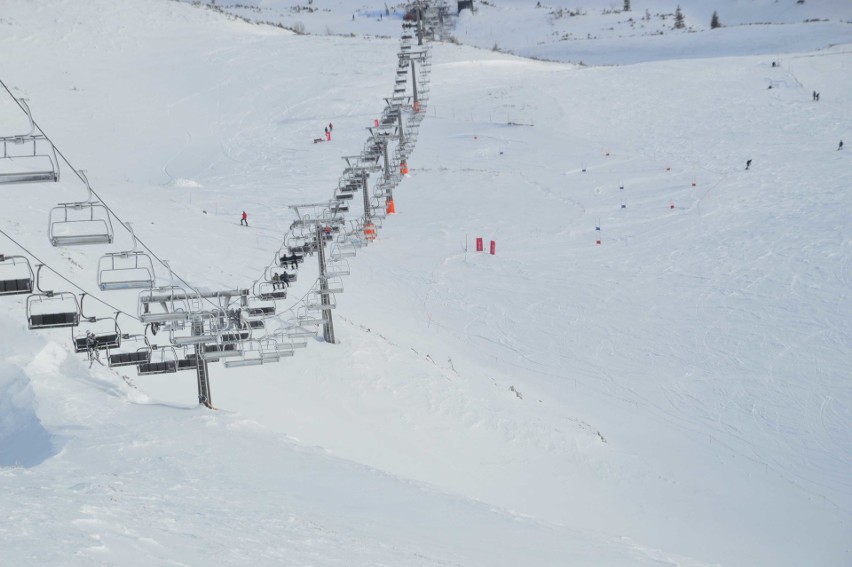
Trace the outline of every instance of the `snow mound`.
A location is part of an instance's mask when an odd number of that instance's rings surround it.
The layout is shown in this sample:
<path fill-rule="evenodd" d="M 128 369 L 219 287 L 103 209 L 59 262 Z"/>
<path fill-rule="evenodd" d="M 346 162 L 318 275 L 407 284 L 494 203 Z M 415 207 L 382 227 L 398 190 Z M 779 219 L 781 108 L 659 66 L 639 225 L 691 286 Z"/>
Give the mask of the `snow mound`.
<path fill-rule="evenodd" d="M 168 184 L 169 186 L 179 188 L 203 188 L 202 184 L 194 180 L 185 178 L 173 178 Z"/>
<path fill-rule="evenodd" d="M 57 453 L 53 437 L 43 426 L 36 412 L 35 397 L 26 373 L 18 366 L 5 362 L 0 364 L 0 466 L 7 467 L 14 466 L 33 467 L 48 459 Z"/>

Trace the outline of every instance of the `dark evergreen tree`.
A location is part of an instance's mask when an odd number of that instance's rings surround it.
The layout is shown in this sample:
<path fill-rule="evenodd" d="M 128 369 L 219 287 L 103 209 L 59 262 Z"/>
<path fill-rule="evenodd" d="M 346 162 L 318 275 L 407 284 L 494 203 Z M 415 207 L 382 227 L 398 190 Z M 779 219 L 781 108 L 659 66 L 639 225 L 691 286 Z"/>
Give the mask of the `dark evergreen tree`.
<path fill-rule="evenodd" d="M 627 12 L 631 11 L 630 0 L 624 0 L 623 11 Z"/>
<path fill-rule="evenodd" d="M 721 27 L 721 24 L 719 20 L 718 15 L 716 11 L 714 11 L 711 18 L 711 29 L 715 29 Z"/>
<path fill-rule="evenodd" d="M 674 20 L 674 29 L 683 29 L 685 26 L 684 21 L 684 17 L 681 10 L 681 7 L 678 5 L 675 12 Z"/>

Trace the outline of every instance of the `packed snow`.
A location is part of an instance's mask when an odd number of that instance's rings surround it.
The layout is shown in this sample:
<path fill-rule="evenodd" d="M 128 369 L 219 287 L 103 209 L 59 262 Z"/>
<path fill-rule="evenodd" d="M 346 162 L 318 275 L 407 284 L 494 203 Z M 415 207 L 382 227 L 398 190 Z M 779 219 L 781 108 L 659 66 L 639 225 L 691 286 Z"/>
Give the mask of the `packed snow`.
<path fill-rule="evenodd" d="M 210 364 L 213 411 L 198 405 L 195 373 L 137 377 L 134 367 L 110 369 L 73 352 L 68 329 L 27 331 L 24 294 L 0 298 L 0 565 L 804 565 L 839 566 L 852 564 L 852 263 L 850 148 L 837 148 L 852 139 L 852 6 L 846 2 L 680 2 L 687 27 L 673 31 L 674 1 L 586 3 L 493 0 L 450 19 L 450 37 L 432 43 L 431 91 L 408 175 L 394 191 L 397 212 L 383 221 L 377 240 L 357 252 L 334 311 L 337 345 L 315 339 L 281 363 L 241 369 Z M 49 210 L 59 203 L 86 199 L 86 187 L 64 161 L 59 183 L 1 185 L 0 252 L 43 264 L 42 289 L 88 291 L 83 311 L 117 318 L 123 333 L 139 333 L 136 291 L 98 291 L 98 258 L 133 245 L 119 218 L 182 279 L 203 290 L 250 288 L 276 254 L 295 213 L 288 206 L 329 200 L 348 156 L 358 154 L 392 90 L 404 5 L 275 0 L 212 7 L 171 0 L 5 1 L 0 12 L 0 80 L 28 104 L 37 123 L 116 215 L 114 245 L 53 248 L 47 237 Z M 0 136 L 25 132 L 29 123 L 12 97 L 0 88 Z M 307 294 L 317 274 L 316 257 L 308 257 L 283 309 Z M 334 126 L 332 143 L 313 143 L 330 121 Z M 158 284 L 169 283 L 169 273 L 157 263 Z M 709 29 L 714 9 L 724 27 Z"/>

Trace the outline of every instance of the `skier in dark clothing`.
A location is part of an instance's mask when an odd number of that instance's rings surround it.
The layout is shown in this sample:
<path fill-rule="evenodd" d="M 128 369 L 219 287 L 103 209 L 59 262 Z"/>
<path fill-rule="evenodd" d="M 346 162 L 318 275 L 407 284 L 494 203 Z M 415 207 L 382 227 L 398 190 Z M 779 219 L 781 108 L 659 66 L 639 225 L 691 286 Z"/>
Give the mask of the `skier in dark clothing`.
<path fill-rule="evenodd" d="M 244 211 L 243 210 L 240 223 L 241 225 L 245 224 L 245 226 L 249 226 L 247 220 L 247 213 Z"/>
<path fill-rule="evenodd" d="M 746 163 L 746 170 L 749 170 L 750 166 L 752 162 L 751 158 L 750 160 L 749 158 Z"/>
<path fill-rule="evenodd" d="M 85 342 L 89 363 L 90 361 L 89 368 L 93 367 L 92 366 L 93 362 L 97 360 L 100 364 L 99 355 L 97 349 L 98 345 L 98 341 L 96 335 L 91 331 L 86 331 Z"/>
<path fill-rule="evenodd" d="M 844 145 L 842 140 L 840 140 L 839 144 L 837 149 L 838 151 L 843 149 L 843 145 Z"/>
<path fill-rule="evenodd" d="M 330 132 L 334 131 L 333 130 L 333 124 L 330 122 L 328 126 L 329 133 Z"/>

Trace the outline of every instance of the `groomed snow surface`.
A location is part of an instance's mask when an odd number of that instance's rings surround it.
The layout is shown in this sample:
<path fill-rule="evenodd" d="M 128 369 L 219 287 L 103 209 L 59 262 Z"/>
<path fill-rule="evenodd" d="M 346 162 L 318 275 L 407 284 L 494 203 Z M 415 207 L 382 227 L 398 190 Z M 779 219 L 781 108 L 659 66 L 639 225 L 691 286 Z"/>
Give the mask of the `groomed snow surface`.
<path fill-rule="evenodd" d="M 599 40 L 551 42 L 554 23 L 531 24 L 534 3 L 494 2 L 457 19 L 455 36 L 483 48 L 435 43 L 429 104 L 407 177 L 395 191 L 395 208 L 372 245 L 357 252 L 335 309 L 336 346 L 316 340 L 281 363 L 246 370 L 210 365 L 214 412 L 197 406 L 194 373 L 139 378 L 133 368 L 117 373 L 70 353 L 69 330 L 27 332 L 23 296 L 0 297 L 0 565 L 367 565 L 562 566 L 705 565 L 842 566 L 852 564 L 852 293 L 851 148 L 837 151 L 839 140 L 852 141 L 852 39 L 847 3 L 807 0 L 803 19 L 772 2 L 719 2 L 718 13 L 728 27 L 710 32 L 703 2 L 681 2 L 692 32 L 629 36 L 626 23 Z M 294 216 L 288 205 L 328 200 L 345 165 L 340 156 L 358 154 L 393 85 L 400 19 L 375 17 L 385 7 L 313 0 L 316 11 L 299 14 L 308 35 L 251 23 L 202 7 L 168 0 L 5 1 L 0 12 L 0 78 L 33 109 L 33 117 L 118 216 L 181 277 L 204 289 L 249 287 L 270 262 Z M 48 211 L 57 203 L 85 199 L 85 187 L 64 163 L 59 184 L 1 185 L 0 228 L 27 251 L 0 234 L 0 253 L 36 257 L 110 306 L 86 299 L 87 312 L 137 311 L 133 291 L 96 292 L 97 258 L 132 245 L 117 222 L 115 245 L 53 249 L 46 235 Z M 262 3 L 232 12 L 292 26 L 290 3 Z M 28 124 L 10 96 L 0 91 L 0 133 L 25 131 Z M 589 34 L 616 16 L 590 4 L 575 32 Z M 303 296 L 317 272 L 309 257 L 290 296 Z M 70 285 L 45 268 L 42 287 L 62 292 Z M 781 49 L 768 26 L 738 25 L 766 21 L 789 31 Z M 474 252 L 475 237 L 496 241 L 496 255 Z M 567 62 L 543 62 L 491 50 L 493 42 L 519 53 Z M 333 143 L 312 144 L 329 121 L 334 123 Z M 124 333 L 142 331 L 132 317 L 118 317 Z M 720 52 L 711 33 L 730 39 Z M 622 65 L 580 68 L 579 61 Z M 651 1 L 651 13 L 675 10 Z M 244 209 L 251 227 L 238 225 Z"/>

